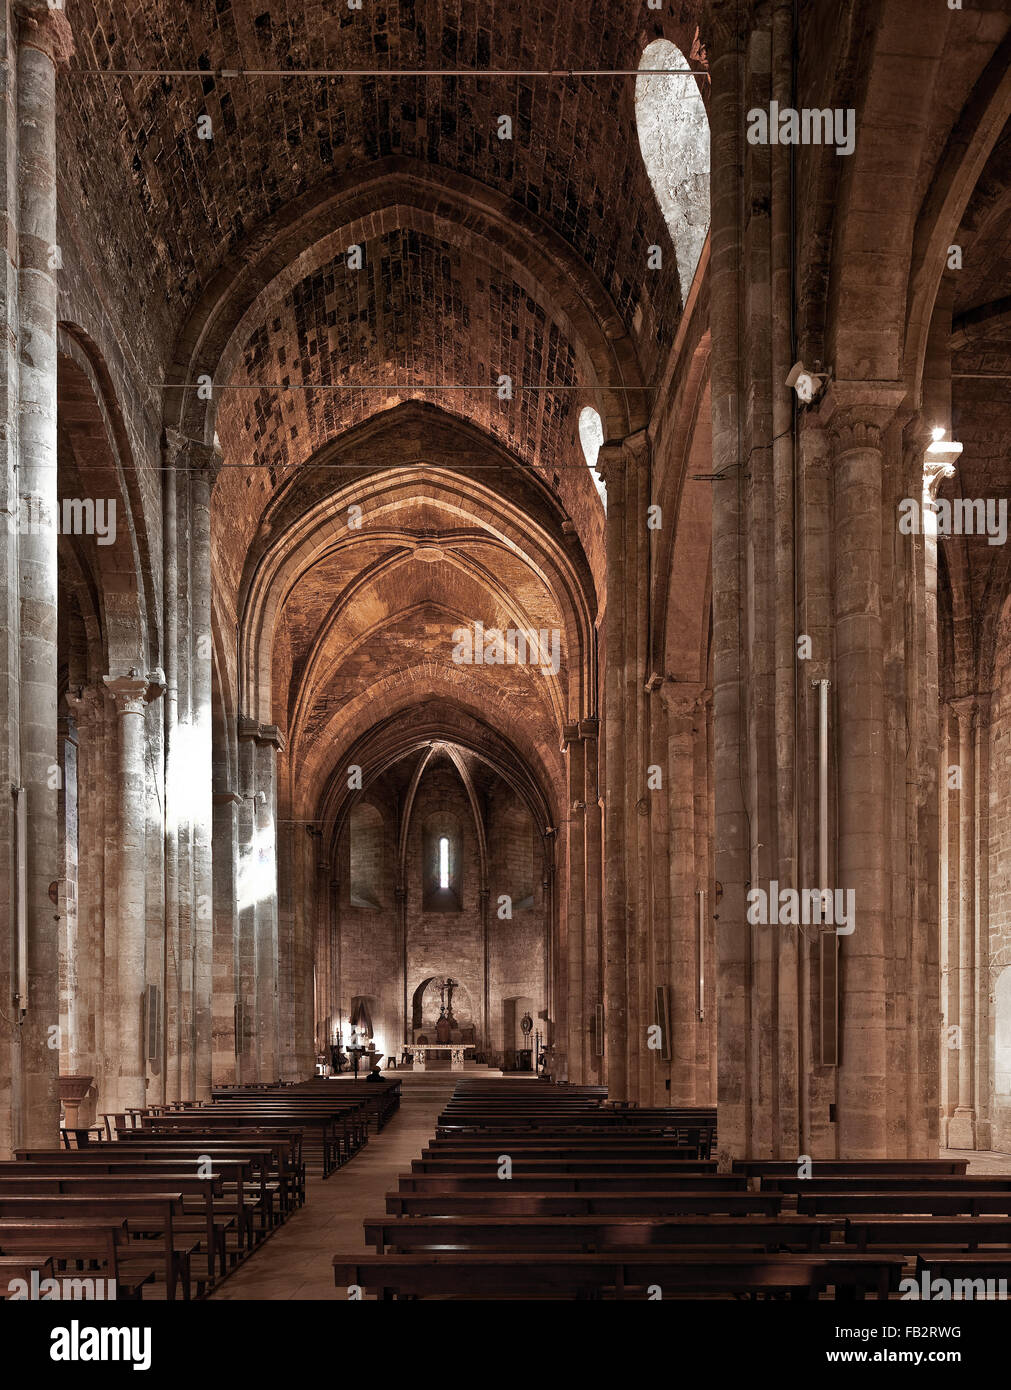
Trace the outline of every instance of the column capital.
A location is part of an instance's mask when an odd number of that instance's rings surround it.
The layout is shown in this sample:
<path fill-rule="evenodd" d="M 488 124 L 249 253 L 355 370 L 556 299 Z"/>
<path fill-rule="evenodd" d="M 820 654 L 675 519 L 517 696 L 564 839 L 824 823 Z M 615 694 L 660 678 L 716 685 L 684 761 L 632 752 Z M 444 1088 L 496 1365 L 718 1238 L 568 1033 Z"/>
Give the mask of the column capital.
<path fill-rule="evenodd" d="M 659 694 L 670 717 L 695 717 L 704 706 L 706 696 L 711 693 L 703 682 L 691 682 L 666 679 L 650 693 Z"/>
<path fill-rule="evenodd" d="M 194 477 L 207 478 L 212 487 L 222 467 L 222 456 L 216 447 L 191 438 L 173 427 L 165 427 L 165 453 L 168 464 L 178 471 L 187 473 Z"/>
<path fill-rule="evenodd" d="M 817 419 L 832 435 L 836 454 L 861 449 L 881 449 L 886 428 L 901 419 L 901 409 L 907 396 L 905 384 L 899 381 L 875 381 L 831 380 L 817 411 Z"/>
<path fill-rule="evenodd" d="M 609 489 L 622 480 L 626 472 L 639 466 L 648 457 L 650 445 L 647 429 L 642 429 L 622 439 L 606 441 L 600 448 L 594 467 L 604 484 Z"/>
<path fill-rule="evenodd" d="M 45 54 L 57 67 L 68 63 L 75 50 L 71 27 L 61 0 L 58 4 L 52 5 L 46 0 L 14 0 L 13 9 L 18 21 L 18 47 L 32 47 Z"/>
<path fill-rule="evenodd" d="M 580 733 L 578 723 L 575 722 L 571 723 L 567 723 L 563 725 L 560 749 L 563 752 L 567 751 L 572 745 L 580 741 Z"/>
<path fill-rule="evenodd" d="M 103 677 L 105 688 L 116 704 L 117 711 L 120 715 L 131 714 L 143 714 L 147 700 L 148 681 L 144 678 L 132 675 L 115 677 L 108 675 Z"/>
<path fill-rule="evenodd" d="M 254 741 L 259 745 L 271 745 L 279 752 L 283 752 L 286 746 L 286 742 L 284 736 L 275 724 L 262 724 L 257 720 L 241 715 L 238 721 L 237 737 L 241 741 Z"/>
<path fill-rule="evenodd" d="M 953 698 L 948 701 L 950 710 L 954 714 L 960 725 L 971 724 L 977 709 L 977 702 L 975 694 L 969 694 Z"/>

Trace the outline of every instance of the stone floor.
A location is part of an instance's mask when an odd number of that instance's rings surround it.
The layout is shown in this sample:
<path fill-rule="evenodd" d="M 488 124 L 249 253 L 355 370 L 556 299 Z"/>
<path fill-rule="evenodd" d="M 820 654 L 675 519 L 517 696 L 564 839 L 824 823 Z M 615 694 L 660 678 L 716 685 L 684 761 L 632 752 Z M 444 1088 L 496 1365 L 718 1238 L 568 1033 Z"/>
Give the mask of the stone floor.
<path fill-rule="evenodd" d="M 401 1108 L 379 1136 L 373 1135 L 365 1149 L 327 1181 L 311 1177 L 307 1184 L 307 1203 L 211 1297 L 229 1300 L 345 1300 L 346 1291 L 335 1289 L 331 1263 L 334 1253 L 365 1251 L 363 1219 L 385 1214 L 385 1192 L 396 1189 L 396 1175 L 407 1170 L 434 1133 L 437 1118 L 461 1074 L 434 1068 L 423 1073 L 404 1072 Z M 969 1164 L 969 1172 L 1011 1172 L 1011 1155 L 1000 1153 L 974 1153 Z M 485 1077 L 497 1074 L 471 1063 L 464 1074 Z M 966 1151 L 942 1150 L 942 1157 L 967 1157 Z"/>
<path fill-rule="evenodd" d="M 380 1135 L 372 1135 L 367 1146 L 328 1180 L 310 1178 L 307 1183 L 307 1203 L 211 1297 L 222 1299 L 346 1299 L 346 1291 L 334 1288 L 332 1256 L 339 1252 L 365 1252 L 363 1219 L 385 1215 L 385 1192 L 396 1189 L 396 1175 L 410 1169 L 411 1162 L 434 1135 L 437 1118 L 462 1074 L 445 1069 L 401 1073 L 403 1086 L 401 1107 Z M 502 1074 L 471 1063 L 462 1075 L 483 1079 Z"/>

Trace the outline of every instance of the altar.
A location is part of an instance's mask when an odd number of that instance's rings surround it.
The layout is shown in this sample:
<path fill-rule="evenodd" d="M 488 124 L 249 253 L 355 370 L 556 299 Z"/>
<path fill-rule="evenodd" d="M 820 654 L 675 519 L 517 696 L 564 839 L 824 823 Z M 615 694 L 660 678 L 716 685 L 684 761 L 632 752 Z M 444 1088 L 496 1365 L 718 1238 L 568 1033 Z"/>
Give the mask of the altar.
<path fill-rule="evenodd" d="M 404 1051 L 411 1054 L 415 1071 L 426 1071 L 426 1056 L 430 1053 L 440 1053 L 449 1052 L 451 1056 L 451 1071 L 464 1071 L 465 1053 L 470 1050 L 475 1050 L 475 1044 L 441 1043 L 433 1044 L 405 1044 Z"/>

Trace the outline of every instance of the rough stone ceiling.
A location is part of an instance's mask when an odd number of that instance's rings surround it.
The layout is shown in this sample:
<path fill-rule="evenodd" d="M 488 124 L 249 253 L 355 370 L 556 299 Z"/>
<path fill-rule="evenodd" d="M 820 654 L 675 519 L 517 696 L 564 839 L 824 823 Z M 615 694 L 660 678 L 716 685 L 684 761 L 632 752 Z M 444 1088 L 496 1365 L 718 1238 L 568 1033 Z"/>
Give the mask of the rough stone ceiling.
<path fill-rule="evenodd" d="M 647 245 L 670 243 L 637 146 L 631 79 L 594 77 L 502 79 L 386 77 L 218 76 L 222 70 L 368 69 L 635 70 L 644 43 L 665 29 L 689 51 L 699 3 L 672 3 L 664 16 L 650 15 L 637 0 L 609 4 L 590 24 L 578 6 L 527 3 L 505 7 L 465 0 L 419 0 L 352 12 L 336 1 L 284 5 L 227 0 L 180 5 L 164 0 L 78 0 L 71 13 L 78 52 L 65 90 L 71 135 L 106 163 L 122 168 L 129 193 L 121 218 L 137 227 L 136 275 L 158 283 L 177 328 L 217 265 L 271 214 L 324 180 L 392 154 L 471 175 L 533 211 L 577 250 L 604 286 L 630 329 L 640 297 Z M 680 305 L 674 256 L 652 296 L 663 341 L 672 341 Z M 144 77 L 101 77 L 84 69 L 155 70 Z M 515 122 L 512 141 L 496 137 L 501 113 Z M 200 117 L 211 116 L 213 139 L 197 138 Z M 208 76 L 164 76 L 165 70 L 207 70 Z"/>

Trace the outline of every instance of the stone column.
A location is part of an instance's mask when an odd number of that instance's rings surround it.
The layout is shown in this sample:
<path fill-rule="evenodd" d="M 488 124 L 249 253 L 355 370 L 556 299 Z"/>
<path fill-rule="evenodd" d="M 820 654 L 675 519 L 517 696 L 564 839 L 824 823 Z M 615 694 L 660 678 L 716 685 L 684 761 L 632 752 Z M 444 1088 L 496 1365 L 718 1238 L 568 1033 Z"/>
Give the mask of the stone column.
<path fill-rule="evenodd" d="M 901 401 L 901 388 L 875 396 L 868 383 L 832 383 L 832 397 L 821 413 L 831 421 L 834 448 L 835 620 L 838 810 L 837 888 L 855 894 L 855 930 L 842 941 L 842 1055 L 839 1073 L 838 1145 L 841 1158 L 884 1157 L 888 1154 L 885 916 L 888 904 L 886 742 L 882 597 L 882 541 L 883 433 Z"/>
<path fill-rule="evenodd" d="M 603 445 L 598 455 L 597 470 L 607 488 L 606 554 L 607 605 L 605 614 L 604 689 L 604 737 L 606 746 L 605 789 L 603 968 L 606 1073 L 609 1099 L 619 1101 L 628 1099 L 628 1030 L 625 826 L 626 733 L 624 704 L 625 620 L 623 593 L 626 580 L 625 553 L 625 469 L 621 443 Z"/>
<path fill-rule="evenodd" d="M 72 1041 L 72 1060 L 75 1071 L 95 1076 L 98 1087 L 102 1068 L 96 1024 L 102 1012 L 100 959 L 103 948 L 102 929 L 105 901 L 102 861 L 104 840 L 103 761 L 101 744 L 104 736 L 104 695 L 94 687 L 85 687 L 68 693 L 65 698 L 74 718 L 78 742 L 78 886 L 76 960 L 77 1014 L 76 1039 Z M 107 1108 L 102 1095 L 102 1109 Z"/>
<path fill-rule="evenodd" d="M 976 1115 L 975 1138 L 977 1150 L 987 1151 L 992 1148 L 992 1096 L 993 1092 L 990 991 L 991 971 L 989 906 L 990 793 L 991 699 L 989 694 L 977 694 L 974 758 L 975 776 L 975 958 L 974 1103 Z"/>
<path fill-rule="evenodd" d="M 239 796 L 237 804 L 237 875 L 236 1012 L 237 1020 L 236 1051 L 238 1076 L 241 1083 L 258 1079 L 253 1023 L 255 1018 L 256 938 L 255 920 L 257 891 L 256 818 L 255 810 L 257 791 L 256 741 L 257 722 L 240 718 L 238 732 Z"/>
<path fill-rule="evenodd" d="M 721 1151 L 741 1156 L 757 1152 L 752 1143 L 752 1119 L 759 1100 L 751 1092 L 751 933 L 745 918 L 746 886 L 751 879 L 746 801 L 750 756 L 743 705 L 744 595 L 742 442 L 744 429 L 741 413 L 744 341 L 743 336 L 742 272 L 743 256 L 741 178 L 745 155 L 742 95 L 745 67 L 745 29 L 749 13 L 733 0 L 712 0 L 709 53 L 712 97 L 709 110 L 712 139 L 710 290 L 711 295 L 713 471 L 721 480 L 713 485 L 713 600 L 715 846 L 715 876 L 725 888 L 718 923 L 719 959 L 719 1134 Z"/>
<path fill-rule="evenodd" d="M 212 845 L 213 836 L 212 727 L 211 535 L 210 516 L 211 491 L 220 462 L 212 447 L 189 442 L 184 461 L 188 471 L 190 526 L 190 745 L 190 812 L 193 896 L 192 931 L 193 963 L 193 1036 L 195 1098 L 201 1101 L 210 1097 L 212 1078 L 213 894 Z"/>
<path fill-rule="evenodd" d="M 583 971 L 584 1029 L 582 1042 L 584 1084 L 601 1084 L 603 1080 L 603 1059 L 597 1052 L 594 1024 L 595 1007 L 602 999 L 601 927 L 602 913 L 602 839 L 601 832 L 602 810 L 599 789 L 599 724 L 595 717 L 580 722 L 584 770 L 583 782 L 585 791 L 584 830 L 584 884 Z"/>
<path fill-rule="evenodd" d="M 671 1087 L 669 1104 L 696 1104 L 696 1047 L 699 977 L 695 849 L 695 762 L 696 722 L 703 713 L 701 684 L 667 683 L 659 687 L 666 706 L 668 743 L 666 796 L 669 822 L 669 892 L 670 898 L 669 949 L 672 1029 Z"/>
<path fill-rule="evenodd" d="M 237 791 L 220 791 L 213 795 L 214 834 L 213 861 L 214 902 L 213 906 L 214 924 L 213 942 L 214 974 L 212 1036 L 213 1042 L 212 1082 L 215 1086 L 239 1081 L 237 1070 L 239 1053 L 235 1036 L 239 946 L 238 937 L 237 884 L 238 849 L 238 812 L 243 800 Z"/>
<path fill-rule="evenodd" d="M 407 890 L 405 884 L 397 884 L 394 889 L 399 933 L 402 983 L 403 1038 L 405 1044 L 411 1041 L 411 1026 L 410 1003 L 408 996 L 408 935 Z M 339 898 L 337 894 L 339 884 L 335 879 L 332 883 L 333 919 L 332 949 L 334 964 L 334 985 L 332 997 L 332 1006 L 336 1020 L 338 1002 L 341 997 L 342 980 L 340 974 L 340 933 L 338 925 Z M 489 1040 L 485 1037 L 483 1041 L 487 1052 Z"/>
<path fill-rule="evenodd" d="M 74 698 L 68 693 L 66 700 L 68 714 L 59 716 L 58 725 L 61 764 L 63 772 L 62 785 L 59 795 L 59 812 L 62 847 L 59 906 L 60 926 L 60 1075 L 81 1075 L 79 1025 L 80 991 L 78 973 L 80 962 L 78 909 L 79 905 L 80 820 L 79 813 L 79 741 Z"/>
<path fill-rule="evenodd" d="M 566 849 L 566 925 L 568 980 L 566 1059 L 568 1081 L 573 1084 L 584 1084 L 584 1039 L 587 1025 L 586 1010 L 591 1004 L 584 994 L 585 861 L 585 768 L 583 751 L 576 726 L 566 726 L 563 745 L 567 768 Z"/>
<path fill-rule="evenodd" d="M 20 1143 L 36 1147 L 56 1143 L 59 1118 L 58 1050 L 49 1047 L 49 1030 L 58 1024 L 58 922 L 49 888 L 60 877 L 56 793 L 52 772 L 57 763 L 57 287 L 53 272 L 57 242 L 56 153 L 56 69 L 72 52 L 71 28 L 64 14 L 43 4 L 21 0 L 14 7 L 18 23 L 16 91 L 18 134 L 18 234 L 17 238 L 19 339 L 18 412 L 18 487 L 20 615 L 20 779 L 26 793 L 27 829 L 26 837 L 28 965 L 28 1009 L 22 1029 Z"/>
<path fill-rule="evenodd" d="M 116 961 L 112 991 L 106 990 L 106 1008 L 110 1008 L 110 992 L 113 997 L 113 1031 L 107 1042 L 115 1051 L 107 1051 L 107 1063 L 115 1065 L 110 1076 L 114 1090 L 105 1100 L 114 1110 L 144 1106 L 146 1099 L 146 1060 L 143 1035 L 143 1009 L 146 978 L 146 892 L 145 707 L 152 689 L 149 680 L 133 672 L 125 676 L 105 676 L 104 683 L 116 707 L 119 748 L 117 790 L 119 835 L 116 920 L 110 924 L 113 940 L 106 942 L 106 962 Z"/>
<path fill-rule="evenodd" d="M 254 802 L 257 894 L 254 906 L 255 924 L 255 990 L 259 1080 L 274 1081 L 279 1078 L 280 1043 L 278 977 L 279 971 L 277 849 L 277 757 L 284 747 L 284 740 L 276 726 L 260 725 L 256 750 L 257 794 Z"/>
<path fill-rule="evenodd" d="M 974 1101 L 975 1007 L 975 923 L 976 834 L 975 813 L 976 782 L 975 765 L 975 696 L 966 696 L 951 701 L 950 705 L 957 722 L 959 783 L 957 791 L 958 813 L 958 882 L 957 945 L 950 963 L 957 969 L 958 1030 L 956 1104 L 948 1124 L 948 1147 L 973 1150 L 976 1146 L 976 1113 Z"/>

